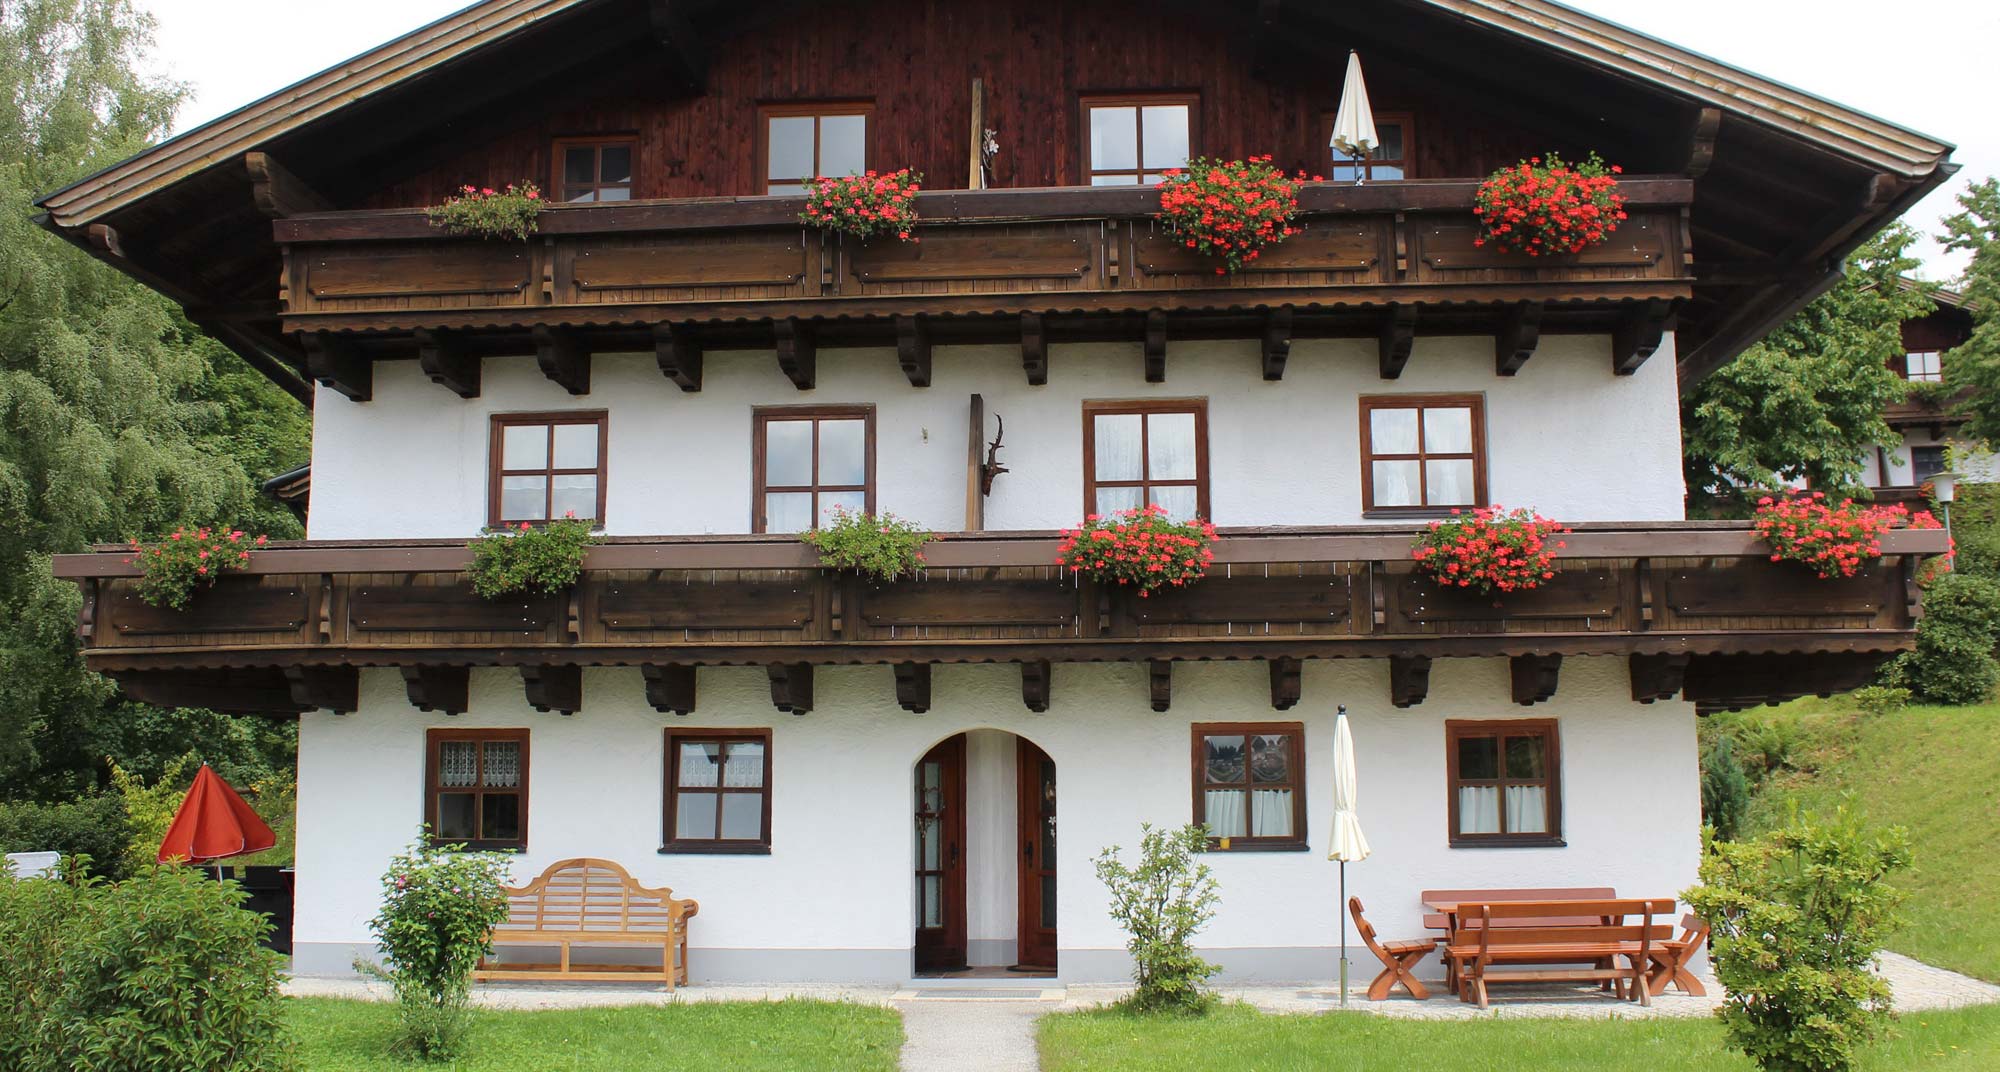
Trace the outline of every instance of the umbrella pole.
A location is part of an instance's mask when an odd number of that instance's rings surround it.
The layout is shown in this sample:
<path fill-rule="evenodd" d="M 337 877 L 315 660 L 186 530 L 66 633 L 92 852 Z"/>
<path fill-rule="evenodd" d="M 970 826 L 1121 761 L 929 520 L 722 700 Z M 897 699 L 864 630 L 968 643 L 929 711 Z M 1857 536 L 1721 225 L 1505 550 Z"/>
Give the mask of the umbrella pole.
<path fill-rule="evenodd" d="M 1340 952 L 1340 1005 L 1345 1008 L 1348 998 L 1348 963 L 1346 943 L 1346 925 L 1347 921 L 1345 885 L 1345 872 L 1346 860 L 1341 860 L 1340 865 L 1340 899 L 1338 910 L 1341 925 Z"/>

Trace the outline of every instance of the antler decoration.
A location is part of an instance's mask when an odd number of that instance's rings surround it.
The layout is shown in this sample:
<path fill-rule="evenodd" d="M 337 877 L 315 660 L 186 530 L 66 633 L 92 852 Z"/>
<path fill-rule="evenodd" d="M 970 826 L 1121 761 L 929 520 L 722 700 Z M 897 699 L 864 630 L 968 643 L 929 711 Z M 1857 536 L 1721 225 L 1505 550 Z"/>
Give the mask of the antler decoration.
<path fill-rule="evenodd" d="M 990 497 L 993 480 L 999 475 L 1009 471 L 1007 467 L 998 463 L 997 454 L 1001 448 L 1004 435 L 1004 418 L 996 414 L 998 428 L 994 440 L 988 445 L 986 460 L 980 467 L 981 477 L 981 494 Z"/>

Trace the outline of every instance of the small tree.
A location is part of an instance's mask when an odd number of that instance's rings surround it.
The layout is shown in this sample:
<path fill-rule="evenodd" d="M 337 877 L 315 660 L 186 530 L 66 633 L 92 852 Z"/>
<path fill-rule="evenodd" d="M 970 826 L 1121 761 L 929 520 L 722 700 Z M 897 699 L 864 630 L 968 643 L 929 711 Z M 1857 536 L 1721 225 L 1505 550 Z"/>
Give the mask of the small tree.
<path fill-rule="evenodd" d="M 1887 676 L 1890 685 L 1908 688 L 1916 698 L 1926 703 L 1962 705 L 1986 702 L 2000 683 L 2000 664 L 1993 656 L 1996 640 L 2000 638 L 2000 581 L 1961 573 L 1946 573 L 1933 580 L 1924 591 L 1925 616 L 1918 623 L 1916 650 L 1898 658 Z"/>
<path fill-rule="evenodd" d="M 1126 945 L 1133 957 L 1136 991 L 1129 1000 L 1130 1007 L 1143 1012 L 1166 1011 L 1192 1014 L 1204 1011 L 1214 1001 L 1203 982 L 1221 968 L 1200 958 L 1193 949 L 1192 938 L 1214 915 L 1219 901 L 1218 885 L 1200 855 L 1208 846 L 1207 829 L 1194 824 L 1175 830 L 1160 830 L 1143 823 L 1138 867 L 1124 865 L 1118 845 L 1105 849 L 1095 860 L 1095 873 L 1111 893 L 1111 915 L 1131 937 Z"/>
<path fill-rule="evenodd" d="M 1725 732 L 1717 734 L 1701 758 L 1702 813 L 1705 824 L 1712 829 L 1714 838 L 1725 841 L 1735 841 L 1751 801 L 1750 782 L 1737 756 L 1731 735 Z"/>
<path fill-rule="evenodd" d="M 480 958 L 491 952 L 491 930 L 507 917 L 507 900 L 503 888 L 508 858 L 501 854 L 463 851 L 463 845 L 433 845 L 425 829 L 406 852 L 393 858 L 383 881 L 383 905 L 369 925 L 388 961 L 387 970 L 368 964 L 357 964 L 365 973 L 388 977 L 400 1002 L 403 1026 L 399 1049 L 430 1060 L 448 1060 L 459 1052 L 468 1023 L 471 974 Z"/>
<path fill-rule="evenodd" d="M 1843 808 L 1825 823 L 1793 813 L 1785 826 L 1750 842 L 1712 843 L 1699 871 L 1702 883 L 1681 895 L 1712 927 L 1712 962 L 1728 996 L 1718 1012 L 1732 1042 L 1768 1072 L 1848 1072 L 1857 1049 L 1880 1033 L 1888 1014 L 1889 987 L 1869 970 L 1894 922 L 1901 894 L 1882 881 L 1909 864 L 1908 836 L 1899 828 L 1871 831 Z"/>

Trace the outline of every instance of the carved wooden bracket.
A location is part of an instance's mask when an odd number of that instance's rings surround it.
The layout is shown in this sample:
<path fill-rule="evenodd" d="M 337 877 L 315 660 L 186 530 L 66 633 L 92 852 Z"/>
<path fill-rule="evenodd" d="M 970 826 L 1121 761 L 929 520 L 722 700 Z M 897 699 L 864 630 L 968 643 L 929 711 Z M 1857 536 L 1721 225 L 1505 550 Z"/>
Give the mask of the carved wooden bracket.
<path fill-rule="evenodd" d="M 808 663 L 775 663 L 767 666 L 773 705 L 780 711 L 800 716 L 812 711 L 814 703 L 814 667 Z"/>
<path fill-rule="evenodd" d="M 1670 301 L 1656 299 L 1637 304 L 1624 313 L 1614 330 L 1612 338 L 1612 366 L 1615 374 L 1623 376 L 1634 374 L 1658 349 L 1674 315 L 1674 304 Z"/>
<path fill-rule="evenodd" d="M 674 323 L 662 323 L 654 326 L 653 333 L 657 365 L 662 373 L 685 392 L 693 393 L 701 391 L 703 370 L 703 349 L 688 326 Z"/>
<path fill-rule="evenodd" d="M 302 340 L 307 358 L 308 375 L 313 380 L 336 391 L 353 402 L 369 402 L 372 397 L 372 363 L 351 338 L 324 332 L 303 333 Z"/>
<path fill-rule="evenodd" d="M 1723 116 L 1720 108 L 1701 108 L 1697 115 L 1690 137 L 1688 162 L 1682 172 L 1689 178 L 1699 179 L 1709 171 L 1713 162 Z"/>
<path fill-rule="evenodd" d="M 924 317 L 916 315 L 899 315 L 894 318 L 899 364 L 913 387 L 930 387 L 932 379 L 932 348 L 928 324 Z"/>
<path fill-rule="evenodd" d="M 774 332 L 777 361 L 781 370 L 798 390 L 811 390 L 816 384 L 816 339 L 813 324 L 795 318 L 773 320 L 772 327 Z"/>
<path fill-rule="evenodd" d="M 1034 660 L 1020 663 L 1023 701 L 1029 710 L 1036 713 L 1047 713 L 1051 698 L 1051 663 L 1046 660 Z"/>
<path fill-rule="evenodd" d="M 1262 377 L 1267 382 L 1282 381 L 1292 344 L 1295 317 L 1293 307 L 1288 305 L 1268 310 L 1265 315 L 1262 343 Z"/>
<path fill-rule="evenodd" d="M 578 666 L 541 665 L 537 666 L 522 666 L 520 670 L 528 703 L 539 712 L 557 711 L 566 716 L 572 715 L 582 709 L 582 668 Z"/>
<path fill-rule="evenodd" d="M 1295 658 L 1271 659 L 1268 664 L 1270 678 L 1271 702 L 1274 709 L 1281 711 L 1290 710 L 1299 702 L 1302 694 L 1302 660 Z"/>
<path fill-rule="evenodd" d="M 1505 313 L 1495 338 L 1496 358 L 1496 374 L 1505 377 L 1514 376 L 1533 355 L 1539 344 L 1544 308 L 1540 302 L 1520 302 Z"/>
<path fill-rule="evenodd" d="M 329 710 L 342 715 L 358 710 L 358 668 L 350 666 L 332 667 L 293 667 L 284 668 L 283 673 L 294 701 L 304 708 Z"/>
<path fill-rule="evenodd" d="M 1144 372 L 1146 383 L 1163 383 L 1166 379 L 1167 325 L 1166 312 L 1156 309 L 1146 314 L 1144 344 Z"/>
<path fill-rule="evenodd" d="M 695 709 L 697 701 L 697 671 L 695 666 L 683 664 L 649 664 L 641 666 L 647 700 L 657 711 L 684 716 L 691 714 Z"/>
<path fill-rule="evenodd" d="M 590 394 L 592 357 L 590 349 L 578 334 L 567 329 L 537 325 L 533 330 L 537 361 L 545 376 L 574 396 Z"/>
<path fill-rule="evenodd" d="M 1557 692 L 1562 657 L 1558 655 L 1522 655 L 1511 658 L 1512 701 L 1523 706 L 1529 706 L 1549 700 Z"/>
<path fill-rule="evenodd" d="M 1029 312 L 1021 314 L 1021 340 L 1022 360 L 1028 383 L 1032 386 L 1047 385 L 1049 373 L 1048 344 L 1042 314 Z"/>
<path fill-rule="evenodd" d="M 274 219 L 309 213 L 333 211 L 336 205 L 294 175 L 266 152 L 252 151 L 244 154 L 243 163 L 252 185 L 252 198 L 259 212 L 266 217 Z"/>
<path fill-rule="evenodd" d="M 1685 674 L 1692 658 L 1686 654 L 1634 654 L 1629 659 L 1632 698 L 1639 703 L 1648 704 L 1671 699 L 1682 690 Z"/>
<path fill-rule="evenodd" d="M 1152 710 L 1156 712 L 1167 712 L 1171 705 L 1172 678 L 1173 661 L 1169 660 L 1150 660 L 1148 664 L 1149 692 Z"/>
<path fill-rule="evenodd" d="M 1393 380 L 1400 377 L 1410 358 L 1413 349 L 1418 310 L 1417 306 L 1403 303 L 1390 304 L 1383 315 L 1379 333 L 1379 371 L 1381 378 Z"/>
<path fill-rule="evenodd" d="M 463 398 L 477 398 L 481 392 L 481 359 L 466 352 L 461 338 L 448 331 L 419 329 L 413 333 L 418 347 L 419 367 L 432 382 L 448 389 Z"/>
<path fill-rule="evenodd" d="M 1391 656 L 1389 660 L 1391 702 L 1398 709 L 1407 709 L 1423 703 L 1427 697 L 1432 659 L 1426 656 Z"/>
<path fill-rule="evenodd" d="M 932 665 L 928 663 L 900 663 L 893 666 L 897 699 L 902 709 L 919 714 L 926 713 L 931 707 Z"/>
<path fill-rule="evenodd" d="M 464 666 L 403 666 L 401 670 L 410 703 L 422 711 L 458 715 L 469 709 L 469 668 Z"/>

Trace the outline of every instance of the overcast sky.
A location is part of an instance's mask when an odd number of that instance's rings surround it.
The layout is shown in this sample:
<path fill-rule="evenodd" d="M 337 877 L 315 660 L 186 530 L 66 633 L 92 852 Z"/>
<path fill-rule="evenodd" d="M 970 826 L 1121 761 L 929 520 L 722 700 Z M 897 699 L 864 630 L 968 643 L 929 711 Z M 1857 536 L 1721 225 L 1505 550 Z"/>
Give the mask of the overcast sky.
<path fill-rule="evenodd" d="M 1925 233 L 1935 232 L 1938 219 L 1956 209 L 1951 195 L 1973 179 L 2000 173 L 2000 83 L 1989 48 L 2000 39 L 2000 5 L 1988 0 L 1905 0 L 1895 5 L 1863 0 L 1570 0 L 1573 6 L 1956 144 L 1960 178 L 1916 207 L 1909 219 Z M 333 5 L 303 0 L 134 0 L 159 18 L 157 60 L 164 73 L 192 84 L 196 94 L 178 126 L 183 131 L 465 6 L 468 0 L 347 0 Z M 1930 279 L 1948 280 L 1964 263 L 1927 243 L 1922 249 Z"/>

